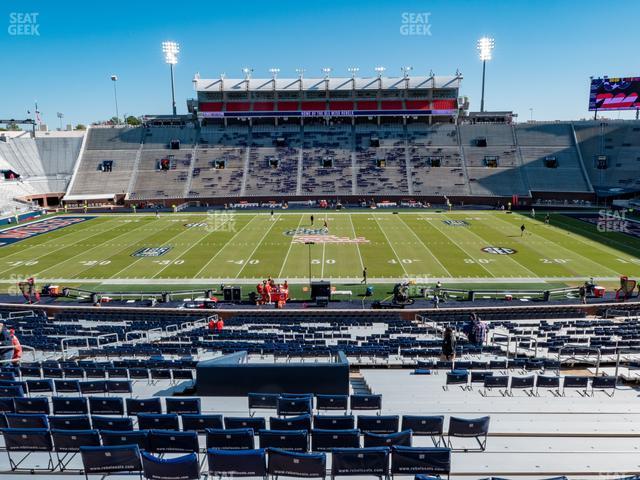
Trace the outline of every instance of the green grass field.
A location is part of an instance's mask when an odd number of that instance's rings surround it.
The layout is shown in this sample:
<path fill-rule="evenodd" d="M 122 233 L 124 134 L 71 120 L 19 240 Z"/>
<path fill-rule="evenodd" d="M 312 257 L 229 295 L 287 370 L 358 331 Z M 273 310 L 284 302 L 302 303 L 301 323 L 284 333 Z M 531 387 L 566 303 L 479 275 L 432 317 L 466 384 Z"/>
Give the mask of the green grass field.
<path fill-rule="evenodd" d="M 80 223 L 0 247 L 0 284 L 14 284 L 30 275 L 36 277 L 39 283 L 136 285 L 147 288 L 156 285 L 215 285 L 222 282 L 253 283 L 269 276 L 292 283 L 307 283 L 310 264 L 312 278 L 331 280 L 337 284 L 359 283 L 363 266 L 367 266 L 370 283 L 388 284 L 400 279 L 414 279 L 418 281 L 484 285 L 577 283 L 591 276 L 601 281 L 615 282 L 620 274 L 640 277 L 640 240 L 622 233 L 599 233 L 594 225 L 562 215 L 552 215 L 550 225 L 515 213 L 476 211 L 441 213 L 426 211 L 395 214 L 383 211 L 333 212 L 314 212 L 315 226 L 310 225 L 310 213 L 276 211 L 273 218 L 267 213 L 237 212 L 163 214 L 158 218 L 154 215 L 101 215 Z M 170 247 L 163 255 L 149 257 L 133 256 L 140 249 Z M 296 232 L 314 235 L 315 245 L 306 245 Z M 321 231 L 325 219 L 329 228 L 328 234 Z M 526 224 L 526 234 L 521 236 L 519 226 Z M 454 226 L 451 221 L 463 221 L 467 224 Z M 300 232 L 305 229 L 319 229 L 314 232 Z"/>

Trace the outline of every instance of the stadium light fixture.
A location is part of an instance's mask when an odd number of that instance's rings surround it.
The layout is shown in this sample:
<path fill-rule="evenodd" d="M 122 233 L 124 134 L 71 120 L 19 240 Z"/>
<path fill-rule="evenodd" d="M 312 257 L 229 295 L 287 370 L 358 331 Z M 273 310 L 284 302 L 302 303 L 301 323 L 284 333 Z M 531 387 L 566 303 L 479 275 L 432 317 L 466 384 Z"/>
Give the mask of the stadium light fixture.
<path fill-rule="evenodd" d="M 275 68 L 270 68 L 269 71 L 271 73 L 272 77 L 273 80 L 275 81 L 279 72 L 281 71 L 279 70 L 281 69 L 273 67 Z"/>
<path fill-rule="evenodd" d="M 407 78 L 409 77 L 409 73 L 413 70 L 413 67 L 411 66 L 405 66 L 401 68 L 404 77 Z"/>
<path fill-rule="evenodd" d="M 304 68 L 296 68 L 296 70 L 295 70 L 298 75 L 299 79 L 303 79 L 305 70 Z"/>
<path fill-rule="evenodd" d="M 118 79 L 117 75 L 111 75 L 111 79 L 113 83 L 114 91 L 115 108 L 116 114 L 117 123 L 119 124 L 120 119 L 119 118 L 118 102 L 117 95 L 117 87 L 116 87 Z"/>
<path fill-rule="evenodd" d="M 172 104 L 172 111 L 174 116 L 177 114 L 175 98 L 174 75 L 174 67 L 178 62 L 178 54 L 180 50 L 179 44 L 173 41 L 166 41 L 162 43 L 162 50 L 165 56 L 165 63 L 170 64 L 171 80 Z"/>
<path fill-rule="evenodd" d="M 322 67 L 322 71 L 325 77 L 325 79 L 328 79 L 331 72 L 332 72 L 332 68 L 328 67 L 324 67 L 323 69 Z"/>
<path fill-rule="evenodd" d="M 359 71 L 359 67 L 351 67 L 347 68 L 347 70 L 351 75 L 354 80 L 356 76 Z"/>
<path fill-rule="evenodd" d="M 483 64 L 482 83 L 481 106 L 480 111 L 484 113 L 484 102 L 485 82 L 486 62 L 492 59 L 492 52 L 495 46 L 495 42 L 493 38 L 489 37 L 483 37 L 478 40 L 477 44 L 477 48 L 479 52 L 480 59 Z"/>
<path fill-rule="evenodd" d="M 253 70 L 252 68 L 248 67 L 244 67 L 242 70 L 245 80 L 249 80 L 251 77 Z"/>
<path fill-rule="evenodd" d="M 64 118 L 64 114 L 60 112 L 57 112 L 57 117 L 59 120 L 60 131 L 62 131 L 62 119 Z"/>
<path fill-rule="evenodd" d="M 383 74 L 386 69 L 385 67 L 381 66 L 376 66 L 375 68 L 374 66 L 374 71 L 377 73 L 378 77 L 382 77 Z"/>

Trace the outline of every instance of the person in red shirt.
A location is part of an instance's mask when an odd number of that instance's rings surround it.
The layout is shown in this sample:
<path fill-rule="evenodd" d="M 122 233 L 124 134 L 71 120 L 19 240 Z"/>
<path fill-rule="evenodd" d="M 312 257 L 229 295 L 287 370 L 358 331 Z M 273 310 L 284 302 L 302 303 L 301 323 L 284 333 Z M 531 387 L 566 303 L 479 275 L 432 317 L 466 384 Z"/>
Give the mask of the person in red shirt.
<path fill-rule="evenodd" d="M 12 363 L 16 364 L 20 362 L 22 355 L 23 350 L 20 342 L 15 334 L 15 330 L 11 328 L 10 332 L 12 343 L 14 348 L 12 360 Z"/>
<path fill-rule="evenodd" d="M 259 300 L 255 303 L 260 304 L 264 303 L 264 293 L 263 284 L 259 282 L 256 288 L 259 299 Z"/>
<path fill-rule="evenodd" d="M 216 323 L 212 318 L 208 323 L 208 327 L 209 333 L 213 333 L 216 328 Z"/>
<path fill-rule="evenodd" d="M 265 288 L 267 300 L 267 304 L 271 304 L 271 296 L 272 288 L 271 283 L 267 282 Z"/>
<path fill-rule="evenodd" d="M 223 331 L 224 325 L 224 320 L 223 322 L 222 318 L 219 318 L 216 324 L 216 329 L 218 333 L 221 333 Z"/>

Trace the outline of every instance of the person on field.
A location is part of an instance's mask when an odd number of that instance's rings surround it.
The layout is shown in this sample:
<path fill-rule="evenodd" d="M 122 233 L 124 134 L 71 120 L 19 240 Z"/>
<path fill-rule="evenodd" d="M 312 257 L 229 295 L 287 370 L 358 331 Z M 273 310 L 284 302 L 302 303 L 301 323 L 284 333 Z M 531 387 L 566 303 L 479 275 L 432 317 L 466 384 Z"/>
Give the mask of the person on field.
<path fill-rule="evenodd" d="M 311 226 L 315 225 L 314 224 L 314 215 L 310 215 L 310 218 Z"/>
<path fill-rule="evenodd" d="M 363 277 L 361 283 L 366 284 L 367 284 L 367 267 L 364 267 L 363 270 L 362 275 Z"/>
<path fill-rule="evenodd" d="M 522 224 L 520 228 L 521 232 L 521 236 L 523 236 L 525 232 L 525 230 L 526 228 L 524 224 Z"/>
<path fill-rule="evenodd" d="M 544 219 L 545 224 L 549 224 L 550 222 L 550 215 L 547 213 L 545 216 L 545 221 Z"/>
<path fill-rule="evenodd" d="M 586 299 L 587 291 L 585 285 L 581 285 L 579 288 L 579 292 L 580 300 L 582 304 L 586 304 L 587 303 Z"/>

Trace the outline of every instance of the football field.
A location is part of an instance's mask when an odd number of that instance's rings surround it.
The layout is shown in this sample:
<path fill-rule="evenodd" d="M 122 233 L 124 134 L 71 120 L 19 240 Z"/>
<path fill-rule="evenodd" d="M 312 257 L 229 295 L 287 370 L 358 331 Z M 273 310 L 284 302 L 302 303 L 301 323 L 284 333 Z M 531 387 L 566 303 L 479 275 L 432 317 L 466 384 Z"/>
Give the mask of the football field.
<path fill-rule="evenodd" d="M 512 282 L 579 282 L 593 276 L 600 280 L 615 281 L 621 275 L 640 277 L 640 240 L 626 233 L 600 232 L 596 224 L 554 213 L 548 226 L 540 214 L 536 220 L 521 214 L 490 211 L 435 212 L 429 211 L 392 213 L 392 211 L 315 212 L 312 226 L 309 212 L 275 211 L 273 216 L 268 213 L 218 211 L 197 213 L 130 214 L 57 216 L 0 231 L 0 283 L 15 283 L 33 275 L 41 283 L 102 283 L 142 285 L 187 285 L 228 282 L 253 283 L 268 277 L 303 284 L 310 278 L 330 280 L 336 283 L 360 282 L 365 265 L 370 283 L 390 283 L 403 279 L 486 284 Z M 523 223 L 526 228 L 523 236 L 520 227 Z"/>

